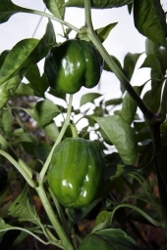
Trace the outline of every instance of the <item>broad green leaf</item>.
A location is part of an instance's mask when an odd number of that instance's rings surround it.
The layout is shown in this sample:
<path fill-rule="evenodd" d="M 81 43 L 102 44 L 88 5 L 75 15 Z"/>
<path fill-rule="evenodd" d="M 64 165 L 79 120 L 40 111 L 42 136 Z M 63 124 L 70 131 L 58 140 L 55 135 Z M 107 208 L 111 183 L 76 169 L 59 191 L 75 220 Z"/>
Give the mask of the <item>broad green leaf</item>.
<path fill-rule="evenodd" d="M 159 59 L 156 57 L 158 56 L 156 56 L 152 54 L 153 55 L 148 55 L 145 59 L 141 66 L 140 65 L 141 69 L 143 67 L 147 67 L 154 68 L 157 72 L 161 73 L 162 72 L 161 69 L 161 65 Z"/>
<path fill-rule="evenodd" d="M 163 20 L 161 15 L 160 14 L 156 5 L 157 4 L 155 3 L 160 1 L 146 0 L 148 1 L 135 0 L 134 3 L 134 19 L 135 25 L 139 32 L 143 35 L 147 37 L 158 45 L 165 46 L 165 36 L 166 38 L 165 30 L 163 24 Z"/>
<path fill-rule="evenodd" d="M 12 15 L 17 13 L 20 12 L 24 12 L 25 9 L 20 7 L 16 5 L 10 0 L 0 0 L 0 23 L 2 23 L 8 21 L 8 20 Z"/>
<path fill-rule="evenodd" d="M 107 8 L 120 7 L 128 4 L 132 2 L 132 0 L 92 0 L 91 3 L 91 7 L 93 8 L 102 9 Z M 79 7 L 83 8 L 84 6 L 84 0 L 69 0 L 65 3 L 65 7 Z"/>
<path fill-rule="evenodd" d="M 62 19 L 64 19 L 65 10 L 64 3 L 66 1 L 62 0 L 43 0 L 43 1 L 45 4 L 48 10 L 56 17 Z"/>
<path fill-rule="evenodd" d="M 10 216 L 18 218 L 19 221 L 28 221 L 37 225 L 41 225 L 40 220 L 35 210 L 34 206 L 31 205 L 28 196 L 28 188 L 26 185 L 25 187 L 21 193 L 14 201 L 10 206 L 8 212 Z"/>
<path fill-rule="evenodd" d="M 123 230 L 119 229 L 104 229 L 94 233 L 92 233 L 86 236 L 81 243 L 78 250 L 92 250 L 96 249 L 101 250 L 105 249 L 106 250 L 133 250 L 140 250 L 140 249 L 132 238 L 126 234 Z"/>
<path fill-rule="evenodd" d="M 136 64 L 141 54 L 142 53 L 131 54 L 133 53 L 130 53 L 126 54 L 126 55 L 124 59 L 124 63 L 123 70 L 125 75 L 128 79 L 130 81 L 132 77 Z"/>
<path fill-rule="evenodd" d="M 17 75 L 22 75 L 27 69 L 27 68 L 41 60 L 47 54 L 49 50 L 55 43 L 55 39 L 53 26 L 51 22 L 49 20 L 46 30 L 46 32 L 42 39 L 40 40 L 32 38 L 28 39 L 25 39 L 17 43 L 13 48 L 8 54 L 5 59 L 3 64 L 0 70 L 0 84 L 1 84 L 7 81 L 11 78 Z"/>
<path fill-rule="evenodd" d="M 96 93 L 89 93 L 84 95 L 83 95 L 80 100 L 80 106 L 84 105 L 85 104 L 89 103 L 89 102 L 94 104 L 94 100 L 102 96 L 102 94 Z"/>
<path fill-rule="evenodd" d="M 109 24 L 108 25 L 100 28 L 96 30 L 95 31 L 98 37 L 102 44 L 105 40 L 106 40 L 110 32 L 117 24 L 117 22 Z"/>
<path fill-rule="evenodd" d="M 128 92 L 127 91 L 123 99 L 122 105 L 122 109 L 120 114 L 122 118 L 130 124 L 132 123 L 135 117 L 136 112 L 137 108 L 137 105 L 133 98 L 132 98 Z M 140 96 L 140 94 L 142 90 L 143 87 L 141 86 L 135 86 L 133 87 L 137 94 Z"/>
<path fill-rule="evenodd" d="M 132 165 L 135 163 L 137 155 L 137 146 L 135 132 L 134 130 L 121 116 L 117 115 L 111 115 L 113 116 L 102 117 L 100 118 L 96 117 L 92 117 L 99 125 L 101 128 L 106 134 L 113 144 L 114 144 L 118 151 L 124 163 L 128 165 Z"/>
<path fill-rule="evenodd" d="M 60 113 L 60 110 L 58 108 L 52 101 L 46 99 L 42 101 L 40 101 L 36 104 L 35 111 L 35 118 L 38 124 L 38 126 L 45 126 L 52 122 L 55 117 Z"/>

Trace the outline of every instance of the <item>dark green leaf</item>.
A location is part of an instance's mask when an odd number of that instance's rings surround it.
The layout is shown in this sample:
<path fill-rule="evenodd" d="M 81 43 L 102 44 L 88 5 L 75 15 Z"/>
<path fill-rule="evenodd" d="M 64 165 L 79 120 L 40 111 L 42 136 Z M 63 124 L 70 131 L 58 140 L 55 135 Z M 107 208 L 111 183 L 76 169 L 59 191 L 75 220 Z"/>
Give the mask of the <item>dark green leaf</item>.
<path fill-rule="evenodd" d="M 10 51 L 8 50 L 3 51 L 0 55 L 0 69 L 6 57 Z"/>
<path fill-rule="evenodd" d="M 84 95 L 83 95 L 80 100 L 80 106 L 84 105 L 85 104 L 89 103 L 89 102 L 94 104 L 94 100 L 102 96 L 102 94 L 96 93 L 89 93 Z"/>
<path fill-rule="evenodd" d="M 25 9 L 18 6 L 14 4 L 13 4 L 11 0 L 1 0 L 0 3 L 0 23 L 2 23 L 8 21 L 9 18 L 14 14 L 15 14 L 19 12 L 24 12 Z"/>
<path fill-rule="evenodd" d="M 138 53 L 134 54 L 129 53 L 125 56 L 124 60 L 124 64 L 123 69 L 125 75 L 128 79 L 130 81 L 132 77 L 136 64 L 141 54 L 142 53 Z"/>
<path fill-rule="evenodd" d="M 105 249 L 106 250 L 116 250 L 114 249 L 121 250 L 139 250 L 140 248 L 136 245 L 135 241 L 122 230 L 120 229 L 106 229 L 98 231 L 98 232 L 87 235 L 81 243 L 81 244 L 78 250 L 92 250 L 96 249 L 101 250 Z"/>
<path fill-rule="evenodd" d="M 105 40 L 106 40 L 110 32 L 117 24 L 117 22 L 115 23 L 108 24 L 108 25 L 103 27 L 96 30 L 95 31 L 98 37 L 102 44 Z"/>
<path fill-rule="evenodd" d="M 48 144 L 44 142 L 40 142 L 42 143 L 38 143 L 38 144 L 35 148 L 35 154 L 36 158 L 42 162 L 43 163 L 45 162 L 50 152 L 52 147 Z"/>
<path fill-rule="evenodd" d="M 29 85 L 34 91 L 37 96 L 44 97 L 44 95 L 49 86 L 45 76 L 44 74 L 41 78 L 39 70 L 37 65 L 33 64 L 35 65 L 30 66 L 28 70 L 25 75 L 25 76 L 29 82 L 30 83 Z"/>
<path fill-rule="evenodd" d="M 40 101 L 36 104 L 35 111 L 35 119 L 37 120 L 38 126 L 45 126 L 52 122 L 53 120 L 60 112 L 58 108 L 52 101 L 48 100 L 42 100 L 44 101 Z"/>
<path fill-rule="evenodd" d="M 64 0 L 43 0 L 43 1 L 45 4 L 48 10 L 56 17 L 62 19 L 64 19 L 65 9 L 64 4 Z"/>
<path fill-rule="evenodd" d="M 135 0 L 134 3 L 134 19 L 135 25 L 139 32 L 153 41 L 159 45 L 165 46 L 165 40 L 166 32 L 162 23 L 162 18 L 158 11 L 156 4 L 156 2 L 160 2 L 159 1 L 147 0 L 148 1 Z"/>
<path fill-rule="evenodd" d="M 165 245 L 158 250 L 167 250 L 167 243 L 165 243 Z"/>
<path fill-rule="evenodd" d="M 109 116 L 100 118 L 96 117 L 92 117 L 99 125 L 104 131 L 113 144 L 114 144 L 118 151 L 124 163 L 128 165 L 133 165 L 136 160 L 137 154 L 137 147 L 135 133 L 134 129 L 121 117 L 118 115 L 112 115 L 114 116 Z"/>
<path fill-rule="evenodd" d="M 139 67 L 148 67 L 156 69 L 156 71 L 160 73 L 162 72 L 161 69 L 161 65 L 159 60 L 156 56 L 152 54 L 153 55 L 148 55 L 145 59 L 141 66 Z"/>
<path fill-rule="evenodd" d="M 132 2 L 132 0 L 92 0 L 91 3 L 91 7 L 94 8 L 100 9 L 107 8 L 120 7 L 128 4 Z M 66 7 L 82 7 L 80 8 L 84 7 L 84 0 L 68 0 L 65 4 Z"/>

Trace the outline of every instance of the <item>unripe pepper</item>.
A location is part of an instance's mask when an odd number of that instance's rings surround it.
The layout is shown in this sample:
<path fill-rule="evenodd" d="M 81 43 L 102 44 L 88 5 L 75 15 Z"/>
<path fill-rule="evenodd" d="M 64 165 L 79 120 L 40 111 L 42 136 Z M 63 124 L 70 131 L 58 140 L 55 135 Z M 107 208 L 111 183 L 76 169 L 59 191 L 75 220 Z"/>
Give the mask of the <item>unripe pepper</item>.
<path fill-rule="evenodd" d="M 103 184 L 104 178 L 104 163 L 102 155 L 100 150 L 96 143 L 91 141 L 86 140 L 79 138 L 67 138 L 59 144 L 54 151 L 48 172 L 47 177 L 49 186 L 61 204 L 62 204 L 66 207 L 76 208 L 88 205 L 97 198 L 97 195 L 100 189 Z"/>
<path fill-rule="evenodd" d="M 59 46 L 56 46 L 51 49 L 45 60 L 44 70 L 48 80 L 49 85 L 53 90 L 57 90 L 69 94 L 73 94 L 79 91 L 82 86 L 87 88 L 91 88 L 95 87 L 98 83 L 100 78 L 103 67 L 103 60 L 97 49 L 89 42 L 82 40 L 78 40 L 72 39 L 66 41 Z"/>

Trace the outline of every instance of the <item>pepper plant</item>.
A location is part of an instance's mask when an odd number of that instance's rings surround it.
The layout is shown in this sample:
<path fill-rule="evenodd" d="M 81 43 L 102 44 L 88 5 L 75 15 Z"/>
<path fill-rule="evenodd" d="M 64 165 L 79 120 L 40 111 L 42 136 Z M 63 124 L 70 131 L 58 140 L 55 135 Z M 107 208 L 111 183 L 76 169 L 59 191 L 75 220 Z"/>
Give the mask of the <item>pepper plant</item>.
<path fill-rule="evenodd" d="M 7 22 L 14 14 L 23 13 L 38 15 L 48 19 L 46 30 L 41 39 L 29 38 L 20 41 L 7 51 L 1 51 L 0 58 L 0 202 L 0 249 L 44 249 L 89 250 L 95 249 L 104 250 L 116 249 L 123 250 L 156 249 L 167 250 L 167 173 L 166 169 L 167 159 L 167 126 L 166 122 L 167 84 L 166 76 L 167 64 L 167 46 L 166 39 L 167 29 L 165 12 L 159 0 L 117 0 L 100 1 L 94 0 L 42 0 L 49 12 L 43 12 L 18 6 L 10 0 L 0 0 L 0 23 Z M 150 77 L 147 82 L 141 82 L 140 86 L 132 86 L 131 79 L 136 72 L 135 66 L 141 54 L 126 53 L 123 66 L 116 57 L 108 53 L 103 44 L 115 25 L 111 24 L 94 30 L 91 12 L 94 8 L 101 10 L 117 8 L 117 12 L 124 5 L 134 21 L 135 28 L 146 38 L 145 55 L 141 68 L 146 67 L 150 68 Z M 79 109 L 74 106 L 75 93 L 84 87 L 91 88 L 98 84 L 102 70 L 115 74 L 118 79 L 122 95 L 106 100 L 104 95 L 99 92 L 93 92 L 89 88 L 87 93 L 81 96 Z M 65 10 L 71 7 L 84 8 L 85 14 L 85 22 L 80 29 L 69 23 L 65 19 Z M 55 21 L 62 25 L 62 36 L 64 40 L 63 44 L 58 43 L 53 24 Z M 38 63 L 44 60 L 44 66 L 41 73 Z M 109 94 L 114 87 L 112 82 L 108 88 Z M 149 82 L 151 87 L 148 91 L 143 91 Z M 139 108 L 142 115 L 137 112 Z M 60 116 L 61 122 L 57 123 Z"/>

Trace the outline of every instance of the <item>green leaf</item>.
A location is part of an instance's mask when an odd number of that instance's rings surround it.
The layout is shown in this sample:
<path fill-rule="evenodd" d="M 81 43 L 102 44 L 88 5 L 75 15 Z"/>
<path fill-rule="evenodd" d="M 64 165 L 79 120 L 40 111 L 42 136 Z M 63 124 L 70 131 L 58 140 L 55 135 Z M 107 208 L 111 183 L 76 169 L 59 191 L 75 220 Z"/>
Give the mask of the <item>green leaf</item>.
<path fill-rule="evenodd" d="M 114 98 L 116 99 L 107 100 L 105 103 L 105 105 L 106 107 L 112 105 L 118 105 L 122 103 L 122 98 Z"/>
<path fill-rule="evenodd" d="M 25 75 L 25 76 L 29 82 L 30 83 L 29 85 L 34 91 L 37 96 L 44 97 L 45 95 L 45 93 L 49 86 L 45 76 L 46 75 L 40 76 L 40 73 L 37 65 L 35 64 L 31 66 L 30 66 L 28 70 Z"/>
<path fill-rule="evenodd" d="M 56 122 L 52 122 L 47 125 L 42 128 L 44 129 L 46 134 L 50 137 L 51 140 L 56 141 L 57 138 L 59 134 L 59 130 L 55 123 Z"/>
<path fill-rule="evenodd" d="M 132 0 L 92 0 L 91 3 L 91 7 L 93 8 L 102 9 L 107 8 L 120 7 L 128 4 L 132 2 Z M 69 0 L 65 3 L 65 7 L 79 7 L 83 8 L 84 6 L 84 0 Z"/>
<path fill-rule="evenodd" d="M 136 112 L 137 108 L 137 105 L 135 101 L 130 95 L 128 92 L 125 94 L 125 98 L 124 96 L 122 104 L 122 109 L 120 114 L 122 118 L 130 124 L 132 123 L 135 117 Z M 133 87 L 137 94 L 140 96 L 140 94 L 142 90 L 143 86 L 135 86 Z"/>
<path fill-rule="evenodd" d="M 121 64 L 117 58 L 115 56 L 111 55 L 110 56 L 121 70 L 122 70 L 122 68 Z M 107 71 L 113 72 L 106 63 L 104 60 L 104 65 L 103 69 Z"/>
<path fill-rule="evenodd" d="M 64 19 L 65 9 L 64 4 L 64 0 L 43 0 L 43 1 L 45 4 L 48 10 L 56 17 L 62 19 Z"/>
<path fill-rule="evenodd" d="M 11 0 L 0 0 L 0 23 L 2 23 L 8 21 L 8 20 L 12 15 L 17 13 L 20 12 L 24 12 L 25 9 L 18 6 L 14 4 L 13 4 Z"/>
<path fill-rule="evenodd" d="M 139 32 L 143 35 L 147 37 L 154 42 L 159 45 L 165 46 L 165 36 L 166 36 L 165 32 L 166 32 L 162 23 L 162 18 L 159 12 L 158 11 L 156 4 L 156 2 L 160 2 L 159 1 L 147 0 L 148 1 L 135 0 L 134 3 L 134 19 L 135 25 Z"/>
<path fill-rule="evenodd" d="M 99 125 L 100 126 L 117 149 L 124 163 L 128 165 L 133 165 L 136 160 L 137 154 L 137 147 L 135 133 L 134 129 L 120 116 L 118 115 L 114 115 L 112 116 L 102 117 L 100 118 L 96 117 L 92 117 Z"/>
<path fill-rule="evenodd" d="M 3 51 L 0 55 L 0 69 L 5 59 L 9 52 L 9 50 L 7 50 Z"/>
<path fill-rule="evenodd" d="M 103 228 L 108 228 L 110 225 L 111 216 L 111 212 L 105 211 L 101 211 L 96 218 L 95 223 L 96 230 L 98 226 L 98 230 L 105 229 Z"/>
<path fill-rule="evenodd" d="M 106 250 L 133 250 L 138 250 L 140 249 L 132 238 L 126 234 L 123 230 L 119 229 L 104 229 L 94 233 L 90 234 L 85 237 L 81 243 L 81 244 L 78 250 L 92 250 L 96 249 L 101 250 L 105 249 Z"/>
<path fill-rule="evenodd" d="M 7 102 L 12 95 L 13 97 L 13 95 L 15 92 L 21 81 L 21 79 L 19 75 L 17 75 L 15 76 L 2 84 L 0 84 L 0 109 L 3 108 L 3 107 Z"/>
<path fill-rule="evenodd" d="M 35 154 L 36 158 L 42 162 L 43 163 L 45 162 L 52 148 L 51 146 L 44 142 L 40 142 L 35 148 Z"/>
<path fill-rule="evenodd" d="M 60 110 L 58 108 L 52 101 L 48 100 L 44 99 L 46 100 L 40 101 L 36 104 L 34 115 L 35 113 L 35 119 L 37 120 L 38 126 L 42 126 L 42 127 L 47 125 L 53 121 L 53 117 L 54 119 L 60 112 Z"/>
<path fill-rule="evenodd" d="M 96 93 L 89 93 L 84 95 L 83 95 L 80 100 L 80 106 L 84 105 L 85 104 L 89 103 L 89 102 L 94 104 L 94 100 L 102 96 L 102 94 Z"/>
<path fill-rule="evenodd" d="M 159 59 L 156 57 L 158 56 L 156 56 L 152 54 L 153 55 L 148 55 L 145 59 L 141 66 L 139 67 L 146 67 L 155 68 L 153 69 L 158 70 L 156 71 L 160 73 L 162 72 L 161 69 L 161 65 Z"/>
<path fill-rule="evenodd" d="M 46 32 L 42 39 L 40 40 L 32 38 L 30 39 L 25 39 L 17 43 L 13 48 L 8 54 L 5 59 L 3 64 L 0 70 L 0 84 L 1 84 L 7 81 L 11 78 L 17 75 L 22 75 L 27 69 L 31 65 L 36 63 L 42 59 L 47 54 L 49 50 L 55 43 L 55 39 L 53 26 L 51 22 L 49 20 L 47 27 Z"/>
<path fill-rule="evenodd" d="M 16 90 L 15 95 L 16 96 L 20 96 L 18 97 L 25 96 L 34 96 L 35 94 L 33 90 L 30 86 L 30 84 L 26 84 L 22 82 L 21 82 Z"/>
<path fill-rule="evenodd" d="M 130 53 L 126 54 L 126 55 L 124 59 L 124 64 L 123 69 L 124 73 L 128 79 L 130 81 L 132 77 L 136 64 L 141 54 L 142 53 L 138 53 L 132 54 L 133 53 Z"/>
<path fill-rule="evenodd" d="M 0 114 L 0 127 L 3 133 L 8 137 L 9 137 L 12 132 L 12 125 L 13 121 L 12 114 L 10 109 L 3 109 Z"/>
<path fill-rule="evenodd" d="M 158 250 L 167 250 L 167 243 L 165 243 L 165 245 Z"/>
<path fill-rule="evenodd" d="M 100 28 L 96 30 L 95 31 L 98 37 L 102 44 L 105 40 L 106 40 L 110 32 L 117 24 L 117 22 L 109 24 L 108 25 Z"/>
<path fill-rule="evenodd" d="M 21 193 L 10 206 L 8 212 L 10 216 L 18 218 L 19 221 L 28 221 L 37 225 L 41 225 L 40 220 L 35 210 L 34 206 L 31 205 L 28 196 L 28 188 L 26 185 L 25 187 Z"/>

